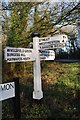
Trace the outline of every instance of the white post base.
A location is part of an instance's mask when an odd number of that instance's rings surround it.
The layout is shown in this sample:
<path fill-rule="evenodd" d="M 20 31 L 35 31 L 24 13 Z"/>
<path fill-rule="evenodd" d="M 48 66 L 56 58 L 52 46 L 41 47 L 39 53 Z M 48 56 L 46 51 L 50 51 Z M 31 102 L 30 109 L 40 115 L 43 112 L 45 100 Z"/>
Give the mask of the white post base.
<path fill-rule="evenodd" d="M 33 91 L 33 99 L 38 99 L 39 101 L 42 97 L 43 99 L 43 92 L 41 91 Z"/>

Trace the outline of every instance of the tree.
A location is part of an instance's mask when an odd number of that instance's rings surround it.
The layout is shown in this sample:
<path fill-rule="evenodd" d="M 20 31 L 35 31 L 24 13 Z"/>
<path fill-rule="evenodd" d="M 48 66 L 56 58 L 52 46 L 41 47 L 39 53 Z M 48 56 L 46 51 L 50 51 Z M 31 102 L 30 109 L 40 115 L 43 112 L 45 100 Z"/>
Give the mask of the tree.
<path fill-rule="evenodd" d="M 22 46 L 27 46 L 27 42 L 29 42 L 28 37 L 27 39 L 28 33 L 28 13 L 30 9 L 32 6 L 31 4 L 27 3 L 26 4 L 22 3 L 21 4 L 17 2 L 18 3 L 14 3 L 14 7 L 13 5 L 11 12 L 10 29 L 9 31 L 11 32 L 8 34 L 7 45 L 12 46 L 17 46 L 15 47 Z"/>
<path fill-rule="evenodd" d="M 31 39 L 28 38 L 29 34 L 35 31 L 36 31 L 40 32 L 41 36 L 45 36 L 52 35 L 61 30 L 61 27 L 66 26 L 66 25 L 76 23 L 76 21 L 78 17 L 76 10 L 79 9 L 80 2 L 76 3 L 72 2 L 73 3 L 68 3 L 64 2 L 56 3 L 52 5 L 48 2 L 36 3 L 38 2 L 33 3 L 29 2 L 24 3 L 14 2 L 6 5 L 8 5 L 8 7 L 5 7 L 5 4 L 3 9 L 9 9 L 10 13 L 10 27 L 8 35 L 8 39 L 7 40 L 9 45 L 11 46 L 13 43 L 13 46 L 27 46 L 28 43 Z M 54 26 L 58 25 L 60 24 L 62 25 L 58 28 Z M 75 13 L 76 19 L 74 16 Z"/>

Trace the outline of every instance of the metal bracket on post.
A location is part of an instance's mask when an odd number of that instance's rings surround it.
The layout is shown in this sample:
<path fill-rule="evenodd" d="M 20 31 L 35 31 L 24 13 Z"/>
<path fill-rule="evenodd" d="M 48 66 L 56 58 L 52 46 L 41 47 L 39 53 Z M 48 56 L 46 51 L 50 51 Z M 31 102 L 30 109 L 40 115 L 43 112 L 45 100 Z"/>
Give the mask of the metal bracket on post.
<path fill-rule="evenodd" d="M 33 48 L 35 56 L 34 67 L 34 88 L 33 95 L 33 99 L 38 99 L 39 101 L 42 97 L 43 98 L 42 86 L 41 79 L 41 70 L 40 61 L 39 48 L 39 34 L 37 33 L 33 33 Z"/>

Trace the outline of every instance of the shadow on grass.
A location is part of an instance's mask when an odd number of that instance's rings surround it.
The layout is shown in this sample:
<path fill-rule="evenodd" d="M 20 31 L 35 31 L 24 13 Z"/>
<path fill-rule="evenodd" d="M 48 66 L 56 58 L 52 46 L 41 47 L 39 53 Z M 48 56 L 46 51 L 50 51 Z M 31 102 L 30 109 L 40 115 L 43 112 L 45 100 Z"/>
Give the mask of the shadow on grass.
<path fill-rule="evenodd" d="M 22 114 L 22 118 L 41 118 L 48 119 L 46 118 L 61 119 L 59 118 L 64 119 L 68 118 L 73 119 L 80 119 L 80 89 L 75 88 L 75 89 L 69 87 L 61 83 L 57 83 L 53 85 L 47 83 L 43 81 L 43 89 L 44 95 L 43 99 L 39 100 L 33 100 L 32 97 L 33 88 L 32 85 L 29 85 L 28 81 L 27 84 L 22 86 L 23 90 L 24 88 L 23 94 L 21 100 L 21 106 Z M 30 83 L 30 80 L 29 81 Z"/>
<path fill-rule="evenodd" d="M 46 104 L 48 108 L 49 109 L 50 109 L 51 116 L 49 117 L 54 118 L 75 118 L 73 119 L 79 118 L 80 120 L 80 113 L 79 115 L 80 109 L 80 100 L 79 98 L 80 90 L 75 90 L 66 86 L 65 86 L 61 84 L 57 84 L 53 85 L 48 85 L 48 89 L 46 86 L 46 89 L 44 91 L 44 104 Z"/>

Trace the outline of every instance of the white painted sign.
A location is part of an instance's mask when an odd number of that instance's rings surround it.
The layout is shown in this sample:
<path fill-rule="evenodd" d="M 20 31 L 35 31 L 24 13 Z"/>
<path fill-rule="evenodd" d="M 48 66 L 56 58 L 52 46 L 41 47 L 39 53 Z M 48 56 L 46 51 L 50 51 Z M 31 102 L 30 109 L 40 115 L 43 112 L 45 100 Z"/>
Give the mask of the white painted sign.
<path fill-rule="evenodd" d="M 47 50 L 48 48 L 48 50 L 51 49 L 61 48 L 65 47 L 65 44 L 61 44 L 59 41 L 53 42 L 55 41 L 46 41 L 48 42 L 40 43 L 39 45 L 39 49 L 43 49 Z"/>
<path fill-rule="evenodd" d="M 55 52 L 52 50 L 39 50 L 40 54 L 40 60 L 54 60 L 55 58 Z"/>
<path fill-rule="evenodd" d="M 59 42 L 60 43 L 65 44 L 68 38 L 67 35 L 63 34 L 57 34 L 52 37 L 47 37 L 39 38 L 39 44 L 42 43 L 46 42 L 50 42 L 53 41 L 53 43 Z"/>
<path fill-rule="evenodd" d="M 7 59 L 7 62 L 21 62 L 30 61 L 34 61 L 35 60 L 33 54 L 34 56 L 33 51 L 33 49 L 21 48 L 7 47 L 4 49 L 4 54 L 5 52 L 4 57 L 6 61 Z"/>
<path fill-rule="evenodd" d="M 53 37 L 49 37 L 39 38 L 39 48 L 42 49 L 49 49 L 62 48 L 64 47 L 66 42 L 68 38 L 67 39 L 67 35 L 63 34 L 61 35 L 57 34 L 59 35 L 54 35 Z"/>
<path fill-rule="evenodd" d="M 0 84 L 0 101 L 10 98 L 15 97 L 15 83 L 13 82 L 8 82 L 10 83 Z"/>
<path fill-rule="evenodd" d="M 68 39 L 67 35 L 63 34 L 57 34 L 52 37 L 47 37 L 39 38 L 39 49 L 52 49 L 61 48 L 65 47 L 66 42 Z M 32 41 L 29 45 L 30 46 L 32 47 L 33 45 Z"/>

